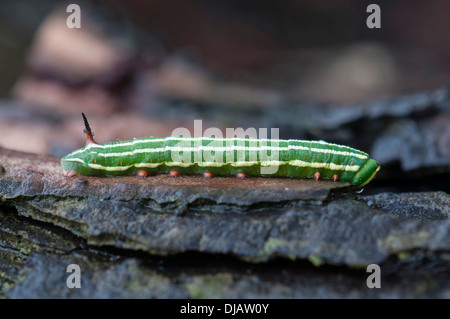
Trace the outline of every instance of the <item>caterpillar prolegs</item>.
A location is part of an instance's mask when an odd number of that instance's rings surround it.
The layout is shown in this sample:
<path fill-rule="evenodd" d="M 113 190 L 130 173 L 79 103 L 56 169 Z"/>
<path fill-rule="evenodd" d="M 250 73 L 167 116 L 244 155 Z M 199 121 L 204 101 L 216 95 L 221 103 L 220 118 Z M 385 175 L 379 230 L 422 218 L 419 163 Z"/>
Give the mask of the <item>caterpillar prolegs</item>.
<path fill-rule="evenodd" d="M 170 172 L 171 177 L 180 174 L 203 174 L 206 179 L 216 175 L 236 175 L 239 179 L 248 176 L 262 176 L 308 178 L 347 182 L 357 186 L 362 187 L 371 181 L 379 170 L 381 166 L 367 154 L 351 147 L 319 141 L 243 138 L 189 137 L 175 136 L 140 138 L 131 140 L 106 143 L 102 145 L 95 142 L 87 120 L 82 114 L 86 126 L 87 142 L 86 146 L 73 152 L 62 158 L 61 162 L 65 176 L 86 175 L 123 175 L 136 174 L 140 176 L 146 176 L 150 173 Z"/>

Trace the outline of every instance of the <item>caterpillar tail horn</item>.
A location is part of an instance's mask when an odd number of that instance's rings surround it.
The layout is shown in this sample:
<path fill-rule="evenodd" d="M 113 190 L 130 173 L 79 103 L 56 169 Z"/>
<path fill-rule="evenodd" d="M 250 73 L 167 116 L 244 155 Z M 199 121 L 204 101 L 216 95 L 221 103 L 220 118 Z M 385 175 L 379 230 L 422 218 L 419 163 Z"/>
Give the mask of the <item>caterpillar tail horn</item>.
<path fill-rule="evenodd" d="M 83 121 L 84 119 L 85 128 L 83 132 L 87 135 L 86 145 L 93 143 L 94 144 L 98 144 L 94 139 L 94 134 L 93 134 L 86 117 L 84 113 L 82 113 Z"/>

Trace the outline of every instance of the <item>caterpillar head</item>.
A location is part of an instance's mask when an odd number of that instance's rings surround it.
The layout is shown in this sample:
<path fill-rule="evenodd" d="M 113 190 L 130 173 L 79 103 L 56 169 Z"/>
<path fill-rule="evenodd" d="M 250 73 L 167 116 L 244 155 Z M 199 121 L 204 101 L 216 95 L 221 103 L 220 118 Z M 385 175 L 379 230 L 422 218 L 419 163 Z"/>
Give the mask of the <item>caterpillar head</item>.
<path fill-rule="evenodd" d="M 376 175 L 380 169 L 380 164 L 376 161 L 372 159 L 369 159 L 361 168 L 356 174 L 353 179 L 352 184 L 353 184 L 359 187 L 363 187 L 371 181 Z"/>

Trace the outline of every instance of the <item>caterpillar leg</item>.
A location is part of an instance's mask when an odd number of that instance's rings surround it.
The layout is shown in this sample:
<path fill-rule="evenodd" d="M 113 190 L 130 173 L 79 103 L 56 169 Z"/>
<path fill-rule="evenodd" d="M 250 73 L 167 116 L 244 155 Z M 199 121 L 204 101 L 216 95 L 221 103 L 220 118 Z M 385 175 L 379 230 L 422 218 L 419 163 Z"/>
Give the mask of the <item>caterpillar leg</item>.
<path fill-rule="evenodd" d="M 339 175 L 335 174 L 332 176 L 332 180 L 335 182 L 339 181 L 338 180 L 338 176 Z"/>
<path fill-rule="evenodd" d="M 204 179 L 211 179 L 213 176 L 214 175 L 210 172 L 204 172 L 203 175 Z"/>
<path fill-rule="evenodd" d="M 175 170 L 171 170 L 169 173 L 169 176 L 173 177 L 177 177 L 181 174 L 179 172 Z"/>
<path fill-rule="evenodd" d="M 69 177 L 73 177 L 77 175 L 77 172 L 71 169 L 67 170 L 69 171 L 63 171 L 64 176 Z"/>
<path fill-rule="evenodd" d="M 243 180 L 247 178 L 247 174 L 240 172 L 241 173 L 237 173 L 236 176 L 237 178 Z"/>
<path fill-rule="evenodd" d="M 314 175 L 314 180 L 317 181 L 320 179 L 320 174 L 321 176 L 320 172 L 315 172 Z"/>
<path fill-rule="evenodd" d="M 140 178 L 144 178 L 148 176 L 149 175 L 148 171 L 144 170 L 139 170 L 137 173 L 137 177 Z"/>

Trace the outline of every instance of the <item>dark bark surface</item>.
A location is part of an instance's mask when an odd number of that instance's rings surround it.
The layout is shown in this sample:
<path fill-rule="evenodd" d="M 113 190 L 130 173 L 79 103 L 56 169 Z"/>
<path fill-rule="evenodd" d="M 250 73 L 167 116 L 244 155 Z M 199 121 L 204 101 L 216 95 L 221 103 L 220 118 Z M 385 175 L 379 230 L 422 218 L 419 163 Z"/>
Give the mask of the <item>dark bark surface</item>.
<path fill-rule="evenodd" d="M 443 192 L 364 195 L 356 195 L 348 184 L 292 179 L 252 178 L 242 181 L 229 176 L 206 181 L 200 176 L 183 176 L 176 179 L 161 175 L 140 179 L 132 176 L 116 178 L 80 177 L 64 178 L 58 159 L 1 149 L 0 204 L 0 272 L 2 296 L 14 298 L 53 297 L 177 297 L 181 298 L 222 297 L 259 297 L 263 298 L 312 297 L 447 297 L 450 287 L 447 274 L 450 242 L 449 195 Z M 366 287 L 366 266 L 374 263 L 381 265 L 385 289 L 370 289 Z M 68 289 L 65 285 L 67 266 L 73 262 L 81 266 L 83 282 L 83 289 Z"/>

